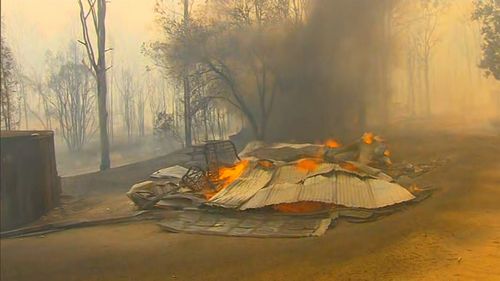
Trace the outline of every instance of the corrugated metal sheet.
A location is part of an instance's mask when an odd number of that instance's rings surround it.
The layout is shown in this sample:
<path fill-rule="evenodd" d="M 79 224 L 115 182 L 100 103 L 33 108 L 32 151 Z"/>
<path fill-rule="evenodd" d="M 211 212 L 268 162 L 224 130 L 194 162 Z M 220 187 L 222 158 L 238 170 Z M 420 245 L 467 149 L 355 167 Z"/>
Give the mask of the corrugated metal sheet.
<path fill-rule="evenodd" d="M 408 191 L 402 187 L 398 184 L 389 182 L 383 180 L 375 179 L 368 179 L 368 183 L 372 189 L 375 196 L 375 200 L 376 206 L 387 206 L 414 199 L 415 197 Z"/>
<path fill-rule="evenodd" d="M 241 212 L 210 212 L 189 211 L 169 212 L 165 220 L 158 224 L 168 231 L 201 234 L 232 236 L 257 237 L 302 237 L 319 236 L 324 234 L 330 224 L 332 219 L 336 219 L 337 214 L 331 215 L 327 213 L 315 215 L 290 216 L 265 213 Z"/>
<path fill-rule="evenodd" d="M 253 163 L 249 165 L 249 166 L 247 171 L 240 177 L 227 187 L 216 194 L 209 200 L 208 204 L 218 206 L 229 208 L 236 208 L 249 199 L 269 183 L 273 175 L 274 171 L 257 166 Z"/>
<path fill-rule="evenodd" d="M 253 197 L 239 208 L 243 210 L 246 209 L 259 208 L 270 205 L 303 201 L 316 201 L 320 202 L 331 203 L 348 207 L 371 208 L 378 208 L 395 204 L 415 199 L 413 195 L 400 185 L 382 180 L 370 178 L 361 178 L 355 175 L 343 172 L 336 172 L 327 177 L 322 175 L 311 177 L 306 179 L 303 184 L 297 183 L 280 183 L 271 185 L 258 191 Z"/>
<path fill-rule="evenodd" d="M 286 183 L 298 183 L 305 180 L 306 178 L 311 177 L 316 175 L 325 174 L 341 168 L 337 165 L 332 163 L 320 163 L 317 168 L 313 171 L 305 171 L 297 168 L 295 163 L 292 164 L 284 165 L 278 168 L 274 176 L 270 185 Z"/>

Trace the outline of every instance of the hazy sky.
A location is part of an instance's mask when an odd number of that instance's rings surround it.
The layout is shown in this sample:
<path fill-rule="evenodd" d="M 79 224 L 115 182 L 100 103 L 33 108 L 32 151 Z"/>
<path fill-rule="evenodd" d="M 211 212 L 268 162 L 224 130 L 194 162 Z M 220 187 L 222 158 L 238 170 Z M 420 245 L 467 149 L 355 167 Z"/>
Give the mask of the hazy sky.
<path fill-rule="evenodd" d="M 16 59 L 26 68 L 38 68 L 43 64 L 45 52 L 49 49 L 55 52 L 67 46 L 69 41 L 81 38 L 81 32 L 79 18 L 78 0 L 1 0 L 1 10 L 8 42 L 16 54 Z M 141 67 L 147 62 L 140 53 L 141 44 L 154 37 L 154 16 L 153 9 L 155 0 L 111 0 L 108 5 L 107 18 L 108 47 L 114 47 L 114 65 L 124 64 L 136 67 Z"/>
<path fill-rule="evenodd" d="M 491 104 L 491 94 L 498 90 L 498 82 L 494 82 L 490 79 L 486 80 L 477 67 L 480 51 L 477 23 L 470 22 L 471 0 L 452 0 L 446 11 L 446 15 L 440 18 L 438 31 L 439 43 L 434 52 L 431 69 L 432 79 L 431 84 L 435 91 L 441 93 L 446 91 L 447 95 L 440 94 L 434 96 L 436 107 L 449 110 L 450 104 L 458 104 L 457 100 L 473 96 L 484 104 Z M 40 71 L 44 64 L 46 50 L 58 51 L 67 47 L 70 40 L 81 39 L 78 0 L 1 0 L 1 10 L 6 32 L 7 41 L 14 51 L 16 59 L 23 67 L 25 73 L 29 75 L 32 70 Z M 140 52 L 142 43 L 156 38 L 153 7 L 156 0 L 110 0 L 107 19 L 108 47 L 113 47 L 113 65 L 115 70 L 119 70 L 122 66 L 128 66 L 140 73 L 149 62 Z M 404 58 L 396 68 L 396 80 L 399 85 L 395 86 L 395 95 L 405 99 L 404 68 Z M 164 0 L 170 3 L 179 5 L 180 0 Z"/>

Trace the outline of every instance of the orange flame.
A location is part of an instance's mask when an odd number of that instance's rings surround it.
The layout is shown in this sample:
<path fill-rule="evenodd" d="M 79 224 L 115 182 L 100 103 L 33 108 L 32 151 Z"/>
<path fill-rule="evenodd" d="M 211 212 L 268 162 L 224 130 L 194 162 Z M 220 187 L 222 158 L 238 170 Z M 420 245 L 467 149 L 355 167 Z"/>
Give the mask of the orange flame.
<path fill-rule="evenodd" d="M 319 160 L 315 159 L 300 159 L 296 164 L 296 168 L 305 172 L 310 172 L 316 170 L 319 164 Z"/>
<path fill-rule="evenodd" d="M 235 166 L 228 167 L 224 167 L 220 168 L 218 180 L 221 182 L 222 189 L 226 187 L 233 182 L 242 175 L 242 174 L 246 169 L 250 161 L 246 160 L 242 160 L 234 165 Z"/>
<path fill-rule="evenodd" d="M 341 146 L 340 142 L 336 141 L 338 140 L 333 139 L 329 139 L 325 142 L 325 146 L 327 146 L 329 148 L 337 148 Z"/>
<path fill-rule="evenodd" d="M 374 140 L 374 136 L 373 133 L 369 132 L 365 132 L 362 137 L 363 142 L 366 144 L 372 144 Z"/>
<path fill-rule="evenodd" d="M 215 195 L 215 194 L 229 186 L 232 183 L 241 176 L 248 166 L 249 162 L 248 160 L 243 160 L 230 167 L 224 167 L 220 168 L 218 172 L 218 176 L 217 181 L 220 183 L 218 187 L 215 191 L 209 191 L 204 194 L 207 199 L 209 199 Z"/>

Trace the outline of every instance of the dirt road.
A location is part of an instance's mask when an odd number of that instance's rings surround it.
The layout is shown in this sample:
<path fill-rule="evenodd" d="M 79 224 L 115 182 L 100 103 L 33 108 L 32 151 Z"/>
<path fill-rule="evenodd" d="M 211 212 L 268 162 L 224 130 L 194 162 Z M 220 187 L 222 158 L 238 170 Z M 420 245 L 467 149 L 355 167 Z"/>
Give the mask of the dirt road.
<path fill-rule="evenodd" d="M 287 280 L 500 280 L 500 136 L 465 136 L 431 132 L 417 136 L 389 136 L 394 160 L 425 161 L 437 158 L 448 158 L 450 162 L 418 179 L 421 185 L 431 184 L 439 189 L 430 199 L 378 221 L 360 224 L 342 222 L 320 238 L 296 239 L 267 239 L 219 237 L 166 233 L 150 222 L 70 230 L 41 237 L 1 240 L 1 280 L 86 280 Z M 127 181 L 135 180 L 137 174 L 112 182 L 115 186 L 110 193 L 117 196 L 128 188 Z M 95 187 L 113 181 L 106 177 L 91 177 L 87 180 Z"/>

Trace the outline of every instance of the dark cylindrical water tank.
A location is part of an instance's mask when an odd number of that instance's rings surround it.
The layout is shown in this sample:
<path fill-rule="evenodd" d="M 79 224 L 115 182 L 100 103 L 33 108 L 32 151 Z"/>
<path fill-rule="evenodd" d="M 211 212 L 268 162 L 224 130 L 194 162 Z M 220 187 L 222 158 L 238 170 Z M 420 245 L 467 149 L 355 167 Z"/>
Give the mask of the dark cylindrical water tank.
<path fill-rule="evenodd" d="M 34 221 L 59 204 L 59 200 L 61 191 L 60 182 L 56 167 L 54 144 L 54 135 L 52 131 L 1 131 L 0 136 L 1 148 L 0 187 L 1 231 L 15 228 Z"/>

